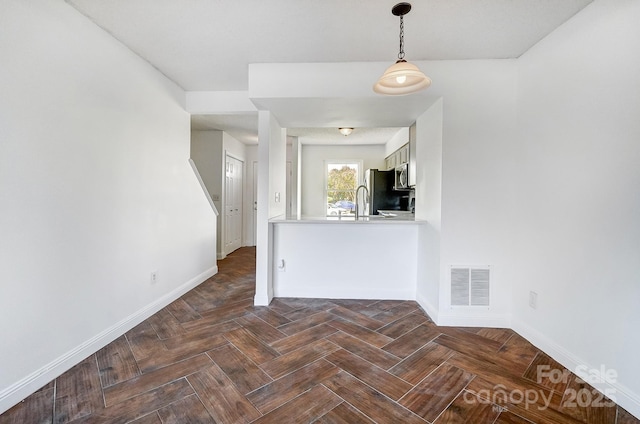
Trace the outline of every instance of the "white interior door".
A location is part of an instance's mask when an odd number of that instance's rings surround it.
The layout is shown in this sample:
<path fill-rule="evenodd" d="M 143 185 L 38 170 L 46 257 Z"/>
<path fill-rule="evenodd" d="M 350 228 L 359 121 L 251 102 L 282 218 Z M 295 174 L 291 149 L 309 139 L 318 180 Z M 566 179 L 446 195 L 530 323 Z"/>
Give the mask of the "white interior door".
<path fill-rule="evenodd" d="M 225 233 L 224 243 L 226 255 L 241 247 L 242 243 L 243 190 L 243 162 L 237 159 L 227 155 L 225 166 L 225 223 L 224 227 Z"/>

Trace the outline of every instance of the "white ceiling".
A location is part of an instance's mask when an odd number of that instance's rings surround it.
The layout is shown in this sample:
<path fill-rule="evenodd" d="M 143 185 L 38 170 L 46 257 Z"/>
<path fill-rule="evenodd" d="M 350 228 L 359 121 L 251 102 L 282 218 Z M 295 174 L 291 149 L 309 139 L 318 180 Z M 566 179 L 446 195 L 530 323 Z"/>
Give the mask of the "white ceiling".
<path fill-rule="evenodd" d="M 357 145 L 384 144 L 396 135 L 401 130 L 396 127 L 356 128 L 349 136 L 345 136 L 340 133 L 337 128 L 329 127 L 324 128 L 292 128 L 288 130 L 288 135 L 298 137 L 302 144 L 333 144 L 339 142 Z"/>
<path fill-rule="evenodd" d="M 287 132 L 289 136 L 298 137 L 303 144 L 334 144 L 338 142 L 359 145 L 384 144 L 392 138 L 401 130 L 397 127 L 377 127 L 355 128 L 351 135 L 343 136 L 336 127 L 316 127 L 308 128 L 304 127 L 298 128 L 289 128 Z M 257 144 L 257 136 L 250 128 L 257 128 L 258 122 L 258 114 L 211 115 L 194 115 L 191 119 L 191 128 L 196 131 L 219 130 L 225 131 L 233 137 L 248 144 Z"/>
<path fill-rule="evenodd" d="M 197 131 L 216 130 L 225 131 L 233 137 L 246 144 L 257 144 L 258 140 L 257 134 L 258 122 L 258 112 L 250 114 L 209 115 L 191 115 L 191 129 Z"/>
<path fill-rule="evenodd" d="M 66 1 L 187 91 L 225 91 L 248 90 L 248 63 L 365 62 L 395 61 L 398 51 L 399 19 L 390 13 L 395 0 L 71 0 Z M 407 60 L 482 59 L 517 58 L 593 0 L 414 0 L 412 10 L 405 18 L 405 50 Z M 257 126 L 257 116 L 240 117 L 227 115 L 219 118 L 197 117 L 192 120 L 196 128 L 211 125 L 238 133 L 240 141 L 251 142 L 243 132 L 249 131 L 255 137 Z"/>

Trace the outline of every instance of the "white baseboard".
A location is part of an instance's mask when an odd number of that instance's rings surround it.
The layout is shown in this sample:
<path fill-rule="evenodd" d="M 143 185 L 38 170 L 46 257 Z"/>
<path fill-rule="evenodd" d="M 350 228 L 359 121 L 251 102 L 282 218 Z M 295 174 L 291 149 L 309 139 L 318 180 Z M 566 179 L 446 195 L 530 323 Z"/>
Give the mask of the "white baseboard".
<path fill-rule="evenodd" d="M 640 417 L 640 396 L 622 384 L 607 382 L 605 376 L 600 375 L 601 368 L 587 363 L 550 339 L 543 334 L 506 314 L 501 315 L 495 314 L 471 313 L 467 311 L 460 310 L 450 313 L 440 311 L 422 296 L 418 295 L 416 300 L 435 323 L 440 326 L 486 327 L 503 328 L 511 328 L 534 345 L 565 367 L 580 376 L 579 370 L 587 370 L 588 374 L 595 375 L 597 381 L 588 381 L 591 385 L 605 395 L 613 395 L 612 400 L 636 417 Z"/>
<path fill-rule="evenodd" d="M 254 306 L 268 306 L 270 303 L 272 299 L 267 296 L 263 296 L 256 294 L 254 297 Z"/>
<path fill-rule="evenodd" d="M 595 376 L 597 381 L 587 381 L 596 389 L 607 396 L 611 395 L 611 399 L 623 408 L 636 417 L 640 417 L 640 395 L 635 393 L 625 386 L 619 383 L 611 383 L 607 382 L 605 376 L 601 375 L 601 367 L 586 363 L 583 359 L 576 356 L 543 334 L 518 320 L 513 320 L 511 328 L 538 348 L 569 370 L 580 376 L 585 374 L 578 371 L 581 370 L 588 370 L 588 374 Z"/>
<path fill-rule="evenodd" d="M 511 314 L 494 313 L 487 311 L 477 311 L 465 309 L 456 309 L 454 310 L 439 311 L 438 318 L 436 324 L 440 326 L 473 327 L 506 328 L 511 328 Z"/>
<path fill-rule="evenodd" d="M 438 322 L 439 313 L 437 308 L 423 296 L 419 293 L 417 293 L 416 300 L 418 303 L 435 324 Z"/>
<path fill-rule="evenodd" d="M 279 287 L 274 284 L 274 297 L 316 298 L 331 299 L 365 299 L 388 300 L 415 300 L 415 289 L 376 289 L 376 288 L 364 290 L 357 287 L 355 288 L 346 286 L 342 288 L 308 287 Z"/>
<path fill-rule="evenodd" d="M 0 391 L 0 414 L 6 411 L 23 399 L 27 397 L 83 360 L 125 333 L 169 304 L 174 301 L 218 272 L 218 267 L 214 266 L 193 278 L 182 285 L 98 334 L 15 383 Z"/>
<path fill-rule="evenodd" d="M 416 300 L 434 322 L 439 326 L 474 327 L 507 328 L 511 327 L 511 314 L 496 313 L 486 310 L 463 308 L 440 310 L 419 293 L 416 295 Z"/>

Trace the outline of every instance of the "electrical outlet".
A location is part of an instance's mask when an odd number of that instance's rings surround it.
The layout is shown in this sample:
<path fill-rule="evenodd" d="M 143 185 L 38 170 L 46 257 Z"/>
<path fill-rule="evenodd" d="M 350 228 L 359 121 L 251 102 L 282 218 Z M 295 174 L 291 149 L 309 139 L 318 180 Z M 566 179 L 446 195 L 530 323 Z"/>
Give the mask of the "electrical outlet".
<path fill-rule="evenodd" d="M 275 202 L 279 203 L 280 201 L 280 192 L 276 192 L 275 195 Z"/>
<path fill-rule="evenodd" d="M 536 292 L 532 291 L 530 291 L 529 296 L 529 306 L 534 309 L 537 309 L 537 298 L 538 294 Z"/>
<path fill-rule="evenodd" d="M 156 283 L 158 278 L 157 271 L 152 271 L 150 275 L 150 282 L 152 285 Z"/>

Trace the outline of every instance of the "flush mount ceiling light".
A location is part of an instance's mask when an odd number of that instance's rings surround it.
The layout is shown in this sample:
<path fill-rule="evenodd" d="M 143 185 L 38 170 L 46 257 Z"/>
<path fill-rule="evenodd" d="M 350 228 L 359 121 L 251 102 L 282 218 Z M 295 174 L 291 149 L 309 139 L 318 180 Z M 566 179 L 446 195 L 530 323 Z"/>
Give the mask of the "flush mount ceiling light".
<path fill-rule="evenodd" d="M 376 93 L 388 95 L 401 95 L 410 94 L 426 88 L 431 85 L 431 79 L 422 72 L 414 65 L 404 59 L 405 54 L 404 49 L 404 29 L 403 16 L 411 10 L 411 3 L 403 2 L 395 5 L 392 9 L 392 14 L 400 17 L 400 48 L 397 62 L 389 67 L 375 84 L 373 88 Z"/>
<path fill-rule="evenodd" d="M 337 129 L 341 132 L 340 133 L 346 136 L 347 136 L 351 134 L 353 132 L 354 128 L 346 127 L 342 127 Z"/>

